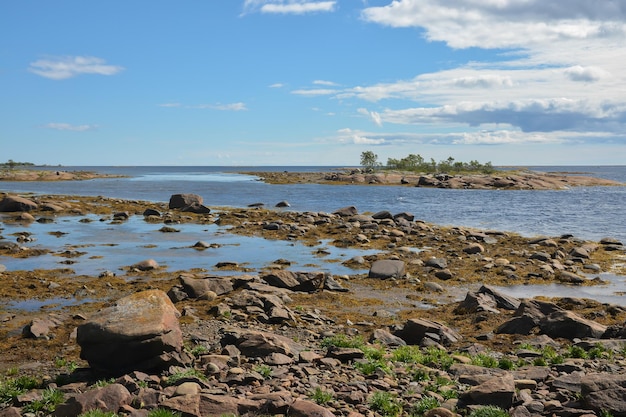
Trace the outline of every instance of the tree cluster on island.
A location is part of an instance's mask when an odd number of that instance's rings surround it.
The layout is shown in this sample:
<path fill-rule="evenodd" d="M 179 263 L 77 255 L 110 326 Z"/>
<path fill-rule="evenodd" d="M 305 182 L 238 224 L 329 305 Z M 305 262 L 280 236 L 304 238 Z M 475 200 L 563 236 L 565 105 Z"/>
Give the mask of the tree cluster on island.
<path fill-rule="evenodd" d="M 361 153 L 360 163 L 366 171 L 372 171 L 377 169 L 390 170 L 395 170 L 430 173 L 460 173 L 465 172 L 490 174 L 496 171 L 491 162 L 481 163 L 475 160 L 467 162 L 456 161 L 453 157 L 449 157 L 445 160 L 437 162 L 431 157 L 428 161 L 419 154 L 412 154 L 400 159 L 388 158 L 386 165 L 378 161 L 378 155 L 371 151 L 365 151 Z"/>
<path fill-rule="evenodd" d="M 10 158 L 7 162 L 1 163 L 0 162 L 0 167 L 7 168 L 11 170 L 17 167 L 26 166 L 34 166 L 35 164 L 28 162 L 18 162 L 14 161 Z"/>

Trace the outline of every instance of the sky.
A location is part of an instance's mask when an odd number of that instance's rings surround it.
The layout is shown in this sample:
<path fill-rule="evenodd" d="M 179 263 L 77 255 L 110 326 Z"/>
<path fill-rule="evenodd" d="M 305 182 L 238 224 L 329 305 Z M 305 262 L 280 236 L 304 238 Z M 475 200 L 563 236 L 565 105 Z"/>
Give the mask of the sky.
<path fill-rule="evenodd" d="M 2 0 L 0 7 L 0 160 L 55 165 L 356 166 L 363 152 L 372 151 L 381 163 L 418 153 L 427 160 L 477 161 L 497 165 L 625 165 L 626 153 L 626 0 L 183 0 Z"/>

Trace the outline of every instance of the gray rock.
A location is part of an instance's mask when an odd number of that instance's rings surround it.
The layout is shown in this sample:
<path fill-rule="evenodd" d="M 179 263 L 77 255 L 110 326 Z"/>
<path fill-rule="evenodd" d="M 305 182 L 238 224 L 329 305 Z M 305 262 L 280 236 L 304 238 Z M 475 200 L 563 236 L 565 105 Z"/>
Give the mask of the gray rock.
<path fill-rule="evenodd" d="M 405 263 L 400 260 L 377 260 L 371 265 L 368 276 L 371 278 L 378 278 L 382 279 L 395 278 L 401 278 L 405 276 Z"/>
<path fill-rule="evenodd" d="M 326 279 L 326 276 L 324 272 L 297 272 L 281 270 L 274 270 L 260 277 L 270 285 L 282 288 L 287 288 L 296 291 L 314 292 L 321 289 Z"/>
<path fill-rule="evenodd" d="M 459 333 L 440 323 L 424 319 L 409 319 L 404 325 L 402 329 L 395 333 L 408 344 L 413 345 L 421 345 L 424 338 L 429 338 L 445 345 L 448 344 L 454 343 L 462 339 L 462 337 Z"/>
<path fill-rule="evenodd" d="M 175 194 L 170 197 L 169 204 L 169 209 L 182 209 L 186 207 L 190 206 L 195 203 L 195 204 L 202 205 L 204 199 L 200 196 L 195 194 Z"/>
<path fill-rule="evenodd" d="M 313 402 L 304 400 L 298 400 L 300 399 L 294 401 L 291 405 L 289 409 L 288 415 L 291 417 L 336 417 L 333 413 L 327 409 Z"/>
<path fill-rule="evenodd" d="M 581 381 L 581 392 L 584 402 L 590 407 L 599 413 L 604 410 L 609 410 L 614 417 L 622 417 L 626 416 L 626 375 L 615 375 L 604 373 L 598 374 L 587 374 Z"/>
<path fill-rule="evenodd" d="M 348 206 L 340 209 L 332 213 L 343 217 L 349 217 L 358 214 L 358 211 L 356 207 L 352 206 Z"/>
<path fill-rule="evenodd" d="M 570 311 L 559 311 L 551 314 L 542 319 L 539 324 L 541 331 L 545 334 L 553 338 L 563 338 L 571 340 L 578 338 L 600 338 L 606 332 L 607 327 L 599 323 L 589 320 L 583 318 Z"/>
<path fill-rule="evenodd" d="M 444 258 L 437 258 L 433 257 L 427 260 L 426 259 L 425 266 L 439 269 L 443 269 L 447 268 L 448 264 L 446 259 Z"/>
<path fill-rule="evenodd" d="M 131 266 L 131 269 L 136 269 L 142 271 L 149 271 L 154 270 L 159 268 L 159 264 L 153 259 L 148 259 L 135 264 Z"/>

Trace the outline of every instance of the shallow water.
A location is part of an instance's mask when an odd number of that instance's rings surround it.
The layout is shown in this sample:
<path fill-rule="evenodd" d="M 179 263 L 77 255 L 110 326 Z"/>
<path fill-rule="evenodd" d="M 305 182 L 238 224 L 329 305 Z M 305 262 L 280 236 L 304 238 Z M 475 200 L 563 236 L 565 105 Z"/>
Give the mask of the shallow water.
<path fill-rule="evenodd" d="M 34 241 L 21 244 L 27 248 L 50 250 L 48 254 L 20 259 L 0 256 L 0 261 L 9 271 L 18 270 L 51 269 L 70 268 L 78 275 L 98 275 L 105 271 L 115 271 L 147 259 L 154 259 L 168 271 L 179 271 L 200 268 L 217 275 L 231 275 L 234 271 L 222 271 L 214 266 L 219 262 L 237 262 L 240 266 L 258 271 L 282 258 L 292 262 L 291 269 L 302 271 L 322 271 L 337 275 L 356 274 L 364 271 L 345 267 L 341 263 L 355 256 L 371 254 L 376 252 L 345 248 L 337 248 L 322 241 L 310 248 L 302 243 L 235 235 L 227 232 L 227 228 L 214 225 L 182 224 L 171 226 L 180 232 L 160 232 L 164 224 L 146 223 L 141 216 L 133 216 L 127 221 L 115 224 L 108 221 L 100 221 L 94 216 L 59 218 L 53 223 L 32 223 L 28 225 L 4 223 L 2 234 L 8 237 L 16 233 L 29 232 Z M 199 250 L 192 247 L 199 240 L 219 247 Z M 93 220 L 87 223 L 80 221 L 85 219 Z"/>
<path fill-rule="evenodd" d="M 570 233 L 582 239 L 595 240 L 610 236 L 626 242 L 626 187 L 579 187 L 568 190 L 544 191 L 451 190 L 388 186 L 341 186 L 310 184 L 270 185 L 259 181 L 256 177 L 237 174 L 241 171 L 328 171 L 326 167 L 72 167 L 77 170 L 89 170 L 131 176 L 124 178 L 49 183 L 31 182 L 2 182 L 0 191 L 46 194 L 105 196 L 115 198 L 165 202 L 175 193 L 196 193 L 203 197 L 207 206 L 243 207 L 260 201 L 269 207 L 286 199 L 291 205 L 289 210 L 330 212 L 353 204 L 362 213 L 384 210 L 411 212 L 419 219 L 436 224 L 473 227 L 514 232 L 527 236 L 545 235 L 554 236 Z M 10 270 L 24 270 L 70 268 L 80 275 L 95 275 L 108 270 L 115 271 L 151 257 L 170 271 L 203 268 L 215 275 L 234 273 L 215 268 L 215 263 L 229 260 L 256 271 L 282 258 L 292 261 L 291 270 L 318 270 L 337 275 L 361 273 L 366 271 L 346 268 L 340 263 L 357 255 L 367 254 L 362 251 L 336 248 L 323 242 L 312 248 L 297 242 L 271 241 L 260 238 L 236 236 L 215 225 L 176 224 L 179 233 L 161 233 L 162 224 L 146 223 L 141 216 L 134 216 L 122 224 L 113 224 L 93 218 L 91 223 L 80 223 L 78 217 L 64 217 L 51 224 L 32 223 L 29 227 L 4 223 L 1 234 L 11 239 L 14 232 L 30 231 L 37 240 L 25 246 L 51 249 L 53 253 L 26 259 L 0 258 L 0 262 Z M 605 273 L 600 275 L 609 285 L 591 287 L 573 287 L 561 285 L 505 287 L 501 291 L 517 297 L 552 296 L 588 297 L 604 302 L 626 305 L 626 277 Z M 540 171 L 586 172 L 599 177 L 626 182 L 626 166 L 614 167 L 535 167 Z M 218 248 L 199 251 L 190 247 L 198 241 L 219 244 Z M 56 257 L 68 249 L 87 253 L 73 258 Z M 452 294 L 456 300 L 464 297 L 467 289 L 460 289 Z M 318 256 L 319 249 L 324 249 L 329 255 Z M 66 233 L 57 237 L 49 233 L 58 231 Z"/>

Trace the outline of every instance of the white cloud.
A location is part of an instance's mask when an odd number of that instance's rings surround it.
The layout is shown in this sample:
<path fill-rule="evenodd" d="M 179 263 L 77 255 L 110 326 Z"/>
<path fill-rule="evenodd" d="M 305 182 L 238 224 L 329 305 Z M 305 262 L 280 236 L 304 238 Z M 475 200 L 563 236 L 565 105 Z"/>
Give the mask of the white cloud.
<path fill-rule="evenodd" d="M 363 10 L 362 15 L 365 20 L 393 27 L 418 27 L 426 29 L 426 35 L 429 40 L 442 41 L 455 48 L 479 47 L 484 48 L 505 48 L 526 47 L 531 44 L 568 40 L 597 39 L 621 39 L 626 33 L 626 10 L 621 1 L 607 1 L 590 4 L 587 0 L 465 0 L 395 0 L 388 5 L 379 7 L 370 7 Z"/>
<path fill-rule="evenodd" d="M 188 105 L 184 105 L 180 103 L 170 103 L 160 104 L 159 106 L 163 107 L 176 108 L 180 107 L 190 109 L 208 109 L 226 111 L 243 111 L 248 110 L 245 103 L 241 102 L 234 102 L 236 103 L 220 104 L 222 103 L 212 104 Z"/>
<path fill-rule="evenodd" d="M 55 130 L 70 131 L 74 131 L 79 132 L 93 130 L 97 129 L 97 125 L 74 125 L 66 123 L 49 123 L 41 127 Z"/>
<path fill-rule="evenodd" d="M 335 82 L 323 80 L 314 80 L 313 83 L 315 85 L 334 86 L 335 86 L 339 85 L 335 83 Z"/>
<path fill-rule="evenodd" d="M 281 83 L 275 83 L 268 86 L 271 88 L 283 88 L 285 85 Z"/>
<path fill-rule="evenodd" d="M 332 95 L 338 92 L 336 91 L 338 90 L 330 89 L 301 89 L 297 90 L 293 90 L 291 93 L 293 94 L 305 96 L 311 96 Z"/>
<path fill-rule="evenodd" d="M 600 68 L 591 66 L 592 67 L 584 67 L 577 65 L 567 68 L 563 71 L 566 77 L 573 81 L 588 82 L 595 82 L 600 80 L 610 75 L 607 72 Z"/>
<path fill-rule="evenodd" d="M 277 14 L 303 14 L 319 12 L 334 12 L 337 1 L 321 1 L 299 0 L 246 0 L 244 3 L 244 14 L 254 12 Z"/>
<path fill-rule="evenodd" d="M 348 128 L 338 130 L 338 138 L 339 142 L 344 143 L 349 143 L 361 145 L 378 145 L 383 144 L 387 141 L 383 138 L 374 138 L 366 136 L 366 133 L 357 130 L 353 130 Z"/>
<path fill-rule="evenodd" d="M 89 56 L 67 56 L 65 57 L 55 57 L 39 60 L 31 63 L 28 69 L 31 72 L 46 78 L 57 80 L 71 78 L 83 74 L 113 75 L 118 73 L 124 69 L 122 66 L 107 65 L 103 59 Z"/>

